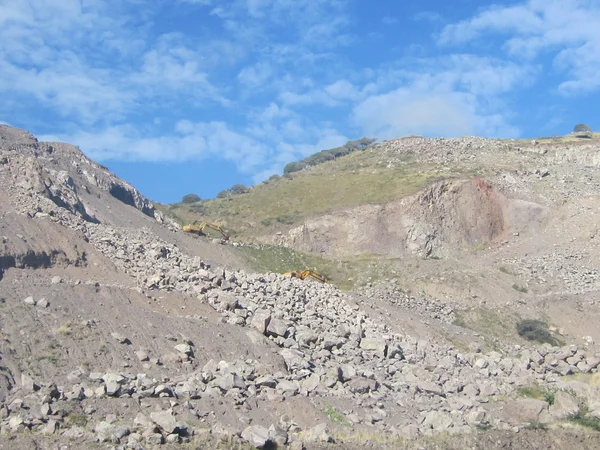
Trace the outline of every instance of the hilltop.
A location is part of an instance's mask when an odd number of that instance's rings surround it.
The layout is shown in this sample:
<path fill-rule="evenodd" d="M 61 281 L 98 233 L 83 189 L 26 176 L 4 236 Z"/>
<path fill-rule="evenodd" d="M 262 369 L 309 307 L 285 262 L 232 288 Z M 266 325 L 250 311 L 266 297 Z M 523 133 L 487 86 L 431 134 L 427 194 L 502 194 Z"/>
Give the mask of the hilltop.
<path fill-rule="evenodd" d="M 476 138 L 442 139 L 409 138 L 387 141 L 251 189 L 247 194 L 190 205 L 205 212 L 193 215 L 182 207 L 160 208 L 70 144 L 41 142 L 24 130 L 0 126 L 0 448 L 187 448 L 465 448 L 596 448 L 600 447 L 599 343 L 598 217 L 600 184 L 598 140 L 512 141 Z M 184 219 L 218 222 L 235 232 L 229 243 L 184 233 L 164 210 Z M 332 285 L 286 277 L 278 272 L 310 266 L 328 272 Z"/>

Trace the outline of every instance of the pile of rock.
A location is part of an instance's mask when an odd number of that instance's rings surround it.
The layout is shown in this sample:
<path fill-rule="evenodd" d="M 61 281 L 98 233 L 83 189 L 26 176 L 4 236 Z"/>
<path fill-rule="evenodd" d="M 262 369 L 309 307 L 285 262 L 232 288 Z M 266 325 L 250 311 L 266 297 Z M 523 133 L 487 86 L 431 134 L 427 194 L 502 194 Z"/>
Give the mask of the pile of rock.
<path fill-rule="evenodd" d="M 375 300 L 381 305 L 388 303 L 398 306 L 424 317 L 439 320 L 448 323 L 453 323 L 456 319 L 455 311 L 463 309 L 460 305 L 448 302 L 444 302 L 422 294 L 417 296 L 405 291 L 394 279 L 381 282 L 368 284 L 358 290 L 360 294 L 370 299 Z"/>

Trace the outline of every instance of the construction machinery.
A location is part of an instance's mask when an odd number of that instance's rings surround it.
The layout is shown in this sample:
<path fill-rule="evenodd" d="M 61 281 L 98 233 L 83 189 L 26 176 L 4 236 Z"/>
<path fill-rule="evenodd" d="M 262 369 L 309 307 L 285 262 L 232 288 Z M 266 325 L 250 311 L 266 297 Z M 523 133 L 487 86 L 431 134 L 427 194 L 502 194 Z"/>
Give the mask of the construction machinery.
<path fill-rule="evenodd" d="M 221 234 L 224 241 L 228 241 L 230 237 L 226 232 L 221 226 L 206 222 L 202 222 L 198 224 L 197 223 L 185 225 L 183 227 L 183 231 L 185 232 L 197 234 L 201 236 L 207 236 L 205 229 L 209 228 L 219 232 Z"/>
<path fill-rule="evenodd" d="M 309 277 L 311 277 L 323 283 L 328 283 L 327 279 L 322 275 L 318 273 L 311 270 L 305 270 L 301 271 L 295 271 L 287 272 L 282 275 L 289 276 L 293 278 L 298 278 L 303 280 Z"/>

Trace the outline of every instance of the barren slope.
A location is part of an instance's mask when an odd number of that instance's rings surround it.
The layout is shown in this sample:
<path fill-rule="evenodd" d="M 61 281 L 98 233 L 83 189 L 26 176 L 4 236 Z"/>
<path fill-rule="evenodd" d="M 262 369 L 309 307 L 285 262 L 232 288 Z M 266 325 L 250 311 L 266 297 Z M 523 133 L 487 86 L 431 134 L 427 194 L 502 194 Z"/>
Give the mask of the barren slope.
<path fill-rule="evenodd" d="M 185 235 L 135 190 L 67 144 L 40 143 L 25 131 L 0 127 L 0 448 L 89 448 L 95 445 L 138 449 L 186 444 L 202 448 L 258 447 L 327 448 L 335 437 L 338 448 L 397 447 L 463 448 L 470 445 L 530 447 L 539 437 L 534 431 L 522 433 L 523 427 L 544 424 L 558 429 L 542 437 L 546 443 L 569 441 L 585 449 L 600 446 L 599 434 L 572 429 L 567 415 L 580 411 L 587 418 L 600 413 L 597 346 L 580 335 L 598 315 L 596 272 L 598 248 L 589 227 L 598 209 L 595 197 L 583 197 L 597 186 L 577 183 L 567 188 L 571 198 L 557 190 L 543 193 L 536 182 L 520 176 L 510 187 L 526 186 L 521 201 L 497 180 L 509 181 L 501 171 L 491 180 L 441 182 L 412 197 L 379 206 L 363 206 L 366 216 L 380 225 L 380 234 L 359 243 L 358 252 L 383 239 L 382 251 L 393 251 L 407 259 L 390 263 L 399 270 L 388 282 L 364 285 L 359 292 L 342 292 L 334 286 L 248 271 L 239 249 Z M 587 301 L 576 326 L 564 332 L 565 346 L 538 345 L 519 340 L 512 327 L 503 335 L 488 334 L 467 323 L 483 301 L 497 308 L 501 303 L 515 315 L 558 314 L 574 318 L 574 301 Z M 419 252 L 428 254 L 427 245 L 411 248 L 406 229 L 396 223 L 398 217 L 435 230 L 429 254 L 447 259 L 421 259 Z M 348 211 L 327 218 L 355 225 L 359 239 L 370 230 Z M 329 240 L 327 251 L 347 251 L 353 240 L 340 233 Z M 455 252 L 452 246 L 488 243 L 494 248 Z M 555 398 L 530 399 L 535 385 Z M 431 149 L 422 153 L 433 162 L 440 155 Z M 529 287 L 525 294 L 512 288 L 517 282 Z M 573 198 L 558 209 L 556 199 Z"/>

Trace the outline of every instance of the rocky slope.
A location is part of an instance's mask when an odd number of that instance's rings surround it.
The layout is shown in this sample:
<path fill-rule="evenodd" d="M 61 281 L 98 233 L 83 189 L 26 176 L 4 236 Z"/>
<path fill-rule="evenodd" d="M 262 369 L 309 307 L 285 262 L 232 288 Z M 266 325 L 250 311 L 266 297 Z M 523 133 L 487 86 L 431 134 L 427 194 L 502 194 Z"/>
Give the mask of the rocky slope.
<path fill-rule="evenodd" d="M 557 346 L 499 341 L 492 352 L 480 333 L 451 324 L 464 305 L 447 295 L 411 294 L 395 283 L 370 285 L 358 292 L 342 292 L 334 286 L 248 271 L 234 248 L 185 235 L 132 188 L 67 144 L 41 143 L 24 131 L 0 127 L 0 378 L 0 448 L 90 447 L 95 441 L 110 448 L 138 449 L 189 443 L 201 448 L 299 448 L 406 447 L 476 445 L 489 428 L 500 437 L 485 448 L 501 447 L 505 441 L 529 444 L 540 437 L 534 434 L 523 442 L 522 430 L 547 424 L 560 428 L 571 413 L 600 414 L 598 373 L 600 357 L 593 339 Z M 466 220 L 474 232 L 454 239 L 502 239 L 518 225 L 520 207 L 482 181 L 433 186 L 435 198 L 422 194 L 411 201 L 416 212 L 426 204 L 447 210 L 450 220 Z M 550 446 L 571 439 L 583 448 L 598 448 L 599 435 L 559 429 L 555 440 L 543 438 Z M 460 198 L 491 199 L 484 227 L 470 212 L 475 205 Z M 571 286 L 575 296 L 582 280 L 595 278 L 574 261 Z M 525 208 L 540 223 L 545 218 L 545 207 L 527 204 Z M 542 261 L 527 259 L 528 271 L 516 275 L 534 278 Z M 506 264 L 521 268 L 523 263 L 505 254 Z M 455 196 L 455 203 L 443 201 L 443 195 Z M 526 388 L 541 395 L 523 397 Z"/>

